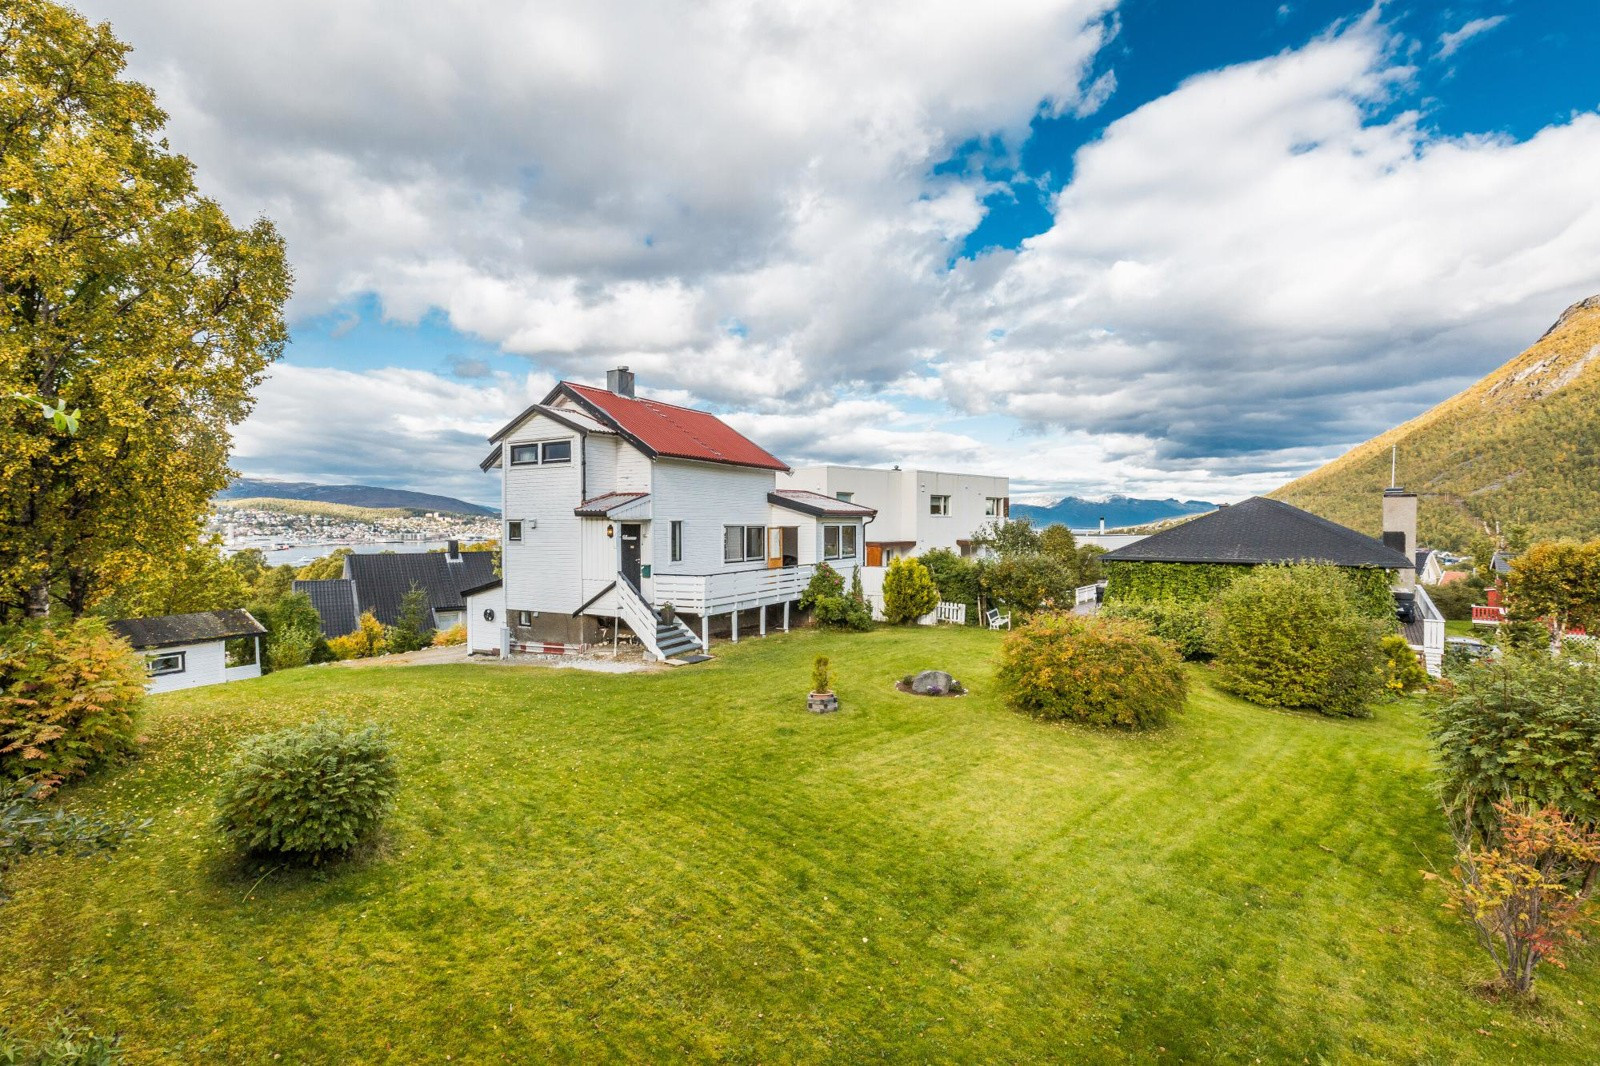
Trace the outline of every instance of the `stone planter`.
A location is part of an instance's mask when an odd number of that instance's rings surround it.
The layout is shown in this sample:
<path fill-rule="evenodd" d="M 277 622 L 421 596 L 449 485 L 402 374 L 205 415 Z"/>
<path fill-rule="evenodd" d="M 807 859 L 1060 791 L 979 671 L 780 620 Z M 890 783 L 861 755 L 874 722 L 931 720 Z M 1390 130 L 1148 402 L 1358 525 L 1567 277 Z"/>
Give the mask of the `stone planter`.
<path fill-rule="evenodd" d="M 839 708 L 838 700 L 835 694 L 831 692 L 823 693 L 812 692 L 807 695 L 807 710 L 812 713 L 827 713 L 836 712 Z"/>

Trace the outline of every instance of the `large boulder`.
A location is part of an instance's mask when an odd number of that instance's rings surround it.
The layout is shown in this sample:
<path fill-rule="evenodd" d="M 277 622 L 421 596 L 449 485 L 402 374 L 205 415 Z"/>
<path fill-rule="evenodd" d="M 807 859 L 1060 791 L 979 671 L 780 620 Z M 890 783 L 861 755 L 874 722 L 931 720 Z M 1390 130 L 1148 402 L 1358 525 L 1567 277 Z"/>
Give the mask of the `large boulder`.
<path fill-rule="evenodd" d="M 941 696 L 950 693 L 955 683 L 955 679 L 948 673 L 937 670 L 926 670 L 915 675 L 911 682 L 911 690 L 914 694 L 933 696 Z"/>

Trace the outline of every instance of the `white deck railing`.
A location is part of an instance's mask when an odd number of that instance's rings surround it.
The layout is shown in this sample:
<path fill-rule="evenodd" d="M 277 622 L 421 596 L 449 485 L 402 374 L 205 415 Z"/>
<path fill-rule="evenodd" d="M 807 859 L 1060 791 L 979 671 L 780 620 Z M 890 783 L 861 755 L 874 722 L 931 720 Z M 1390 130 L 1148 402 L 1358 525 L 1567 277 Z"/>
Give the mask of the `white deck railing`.
<path fill-rule="evenodd" d="M 225 681 L 229 682 L 261 677 L 261 669 L 259 663 L 250 663 L 242 665 L 225 667 Z"/>
<path fill-rule="evenodd" d="M 1420 584 L 1414 587 L 1414 605 L 1423 629 L 1423 642 L 1422 649 L 1426 668 L 1431 675 L 1436 677 L 1441 675 L 1446 630 L 1445 619 L 1424 588 Z"/>
<path fill-rule="evenodd" d="M 653 577 L 653 598 L 657 606 L 671 603 L 677 611 L 699 615 L 716 615 L 743 609 L 798 600 L 813 576 L 815 565 L 809 564 L 795 567 L 753 570 L 707 575 L 686 575 L 658 573 Z"/>

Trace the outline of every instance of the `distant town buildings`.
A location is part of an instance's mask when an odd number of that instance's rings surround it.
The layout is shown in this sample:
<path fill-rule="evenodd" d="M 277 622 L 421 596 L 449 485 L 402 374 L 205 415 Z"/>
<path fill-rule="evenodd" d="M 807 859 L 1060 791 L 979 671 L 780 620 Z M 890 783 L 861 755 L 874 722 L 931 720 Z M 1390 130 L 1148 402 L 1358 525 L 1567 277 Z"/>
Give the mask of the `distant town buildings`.
<path fill-rule="evenodd" d="M 470 543 L 497 538 L 500 525 L 498 517 L 432 512 L 416 515 L 398 515 L 370 520 L 318 513 L 298 514 L 274 510 L 229 507 L 212 511 L 207 528 L 222 537 L 226 548 L 234 552 L 248 548 L 315 546 L 319 555 L 329 545 L 393 544 L 457 541 Z"/>

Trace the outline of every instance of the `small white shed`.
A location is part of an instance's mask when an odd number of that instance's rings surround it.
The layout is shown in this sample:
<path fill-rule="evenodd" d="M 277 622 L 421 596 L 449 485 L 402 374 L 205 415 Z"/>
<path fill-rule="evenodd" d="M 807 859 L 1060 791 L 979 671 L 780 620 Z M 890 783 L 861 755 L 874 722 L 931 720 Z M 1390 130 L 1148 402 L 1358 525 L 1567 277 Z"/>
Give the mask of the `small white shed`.
<path fill-rule="evenodd" d="M 465 607 L 467 638 L 468 654 L 499 654 L 502 650 L 503 634 L 507 625 L 504 590 L 501 579 L 496 578 L 488 582 L 461 592 Z"/>
<path fill-rule="evenodd" d="M 268 631 L 245 609 L 225 610 L 112 621 L 109 627 L 142 654 L 147 674 L 147 692 L 158 693 L 261 676 L 262 637 Z M 234 661 L 230 663 L 228 641 L 237 641 Z"/>

